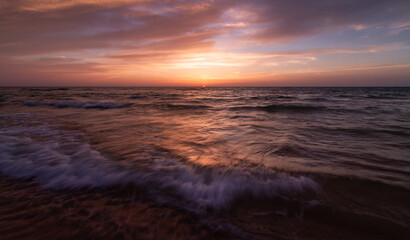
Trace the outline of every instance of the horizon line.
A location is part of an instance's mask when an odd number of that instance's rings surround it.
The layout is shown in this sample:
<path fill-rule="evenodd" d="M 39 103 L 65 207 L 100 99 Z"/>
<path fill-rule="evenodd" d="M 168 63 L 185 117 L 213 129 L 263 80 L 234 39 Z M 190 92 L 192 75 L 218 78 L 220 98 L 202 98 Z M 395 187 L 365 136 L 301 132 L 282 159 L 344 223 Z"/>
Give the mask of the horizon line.
<path fill-rule="evenodd" d="M 402 87 L 406 88 L 410 88 L 410 85 L 402 85 L 394 86 L 390 85 L 368 86 L 362 85 L 364 86 L 348 86 L 350 85 L 344 86 L 340 85 L 334 86 L 271 86 L 267 85 L 259 86 L 188 86 L 184 85 L 180 86 L 172 86 L 168 85 L 160 86 L 114 86 L 116 85 L 110 86 L 100 86 L 96 85 L 92 86 L 72 86 L 60 85 L 56 86 L 48 85 L 42 86 L 0 86 L 0 88 L 97 88 L 95 87 L 102 88 L 267 88 L 265 87 L 274 88 L 343 88 L 341 87 L 350 88 L 365 88 L 363 87 L 372 88 L 382 88 L 384 87 L 389 88 Z"/>

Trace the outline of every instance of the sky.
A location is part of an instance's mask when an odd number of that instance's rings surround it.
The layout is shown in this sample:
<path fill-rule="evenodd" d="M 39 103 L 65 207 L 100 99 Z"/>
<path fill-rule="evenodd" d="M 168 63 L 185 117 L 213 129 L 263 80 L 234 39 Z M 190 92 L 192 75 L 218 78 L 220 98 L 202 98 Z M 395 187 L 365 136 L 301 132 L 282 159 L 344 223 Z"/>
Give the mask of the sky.
<path fill-rule="evenodd" d="M 0 86 L 308 86 L 410 86 L 410 0 L 216 0 L 201 1 L 93 0 L 8 0 L 0 1 Z"/>

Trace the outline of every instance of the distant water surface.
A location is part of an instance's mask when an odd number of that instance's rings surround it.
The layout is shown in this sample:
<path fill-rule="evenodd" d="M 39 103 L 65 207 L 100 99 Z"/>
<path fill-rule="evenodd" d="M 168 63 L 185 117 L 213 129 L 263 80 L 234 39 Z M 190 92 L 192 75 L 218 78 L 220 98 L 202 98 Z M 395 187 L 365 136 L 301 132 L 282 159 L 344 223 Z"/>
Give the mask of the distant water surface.
<path fill-rule="evenodd" d="M 62 206 L 72 201 L 72 209 L 87 211 L 81 216 L 84 226 L 69 232 L 59 232 L 62 237 L 72 237 L 75 232 L 85 239 L 95 237 L 102 231 L 101 227 L 114 217 L 97 218 L 94 225 L 90 225 L 90 208 L 104 216 L 110 204 L 116 214 L 127 205 L 129 216 L 136 214 L 135 205 L 148 204 L 137 211 L 148 212 L 160 229 L 164 212 L 175 211 L 172 215 L 190 219 L 171 228 L 170 232 L 158 232 L 156 237 L 163 238 L 170 234 L 182 239 L 189 238 L 320 239 L 408 239 L 410 222 L 410 88 L 1 88 L 0 93 L 0 174 L 2 178 L 0 191 L 10 194 L 0 201 L 0 232 L 12 240 L 16 233 L 8 225 L 27 226 L 38 220 L 46 222 L 55 216 L 68 217 L 70 210 L 56 210 L 58 213 L 41 212 L 36 208 L 29 209 L 33 201 L 41 201 L 41 206 L 50 208 L 53 202 Z M 109 230 L 112 238 L 150 238 L 153 230 L 148 228 L 135 233 L 132 226 L 145 221 L 141 219 L 126 222 L 120 227 Z M 187 232 L 186 228 L 204 228 L 203 232 Z M 30 192 L 34 200 L 19 201 Z M 29 232 L 22 231 L 20 238 L 27 238 Z M 80 207 L 76 205 L 85 201 L 87 205 Z"/>

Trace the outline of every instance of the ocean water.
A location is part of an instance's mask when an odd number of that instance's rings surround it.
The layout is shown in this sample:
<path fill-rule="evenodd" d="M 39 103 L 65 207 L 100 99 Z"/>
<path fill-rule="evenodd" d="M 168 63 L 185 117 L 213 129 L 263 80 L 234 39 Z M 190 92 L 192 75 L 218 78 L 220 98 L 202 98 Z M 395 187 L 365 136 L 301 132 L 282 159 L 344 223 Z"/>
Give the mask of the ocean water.
<path fill-rule="evenodd" d="M 61 239 L 81 238 L 86 239 L 357 239 L 410 239 L 410 88 L 0 88 L 0 224 L 0 235 L 7 239 L 43 239 L 51 236 Z"/>

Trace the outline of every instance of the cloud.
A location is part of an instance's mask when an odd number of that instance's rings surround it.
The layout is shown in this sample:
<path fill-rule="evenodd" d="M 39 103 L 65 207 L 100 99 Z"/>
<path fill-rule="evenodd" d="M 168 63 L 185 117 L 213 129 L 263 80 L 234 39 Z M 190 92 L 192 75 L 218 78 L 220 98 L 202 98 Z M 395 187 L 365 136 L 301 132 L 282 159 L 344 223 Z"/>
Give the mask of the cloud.
<path fill-rule="evenodd" d="M 0 86 L 32 86 L 83 85 L 90 84 L 95 79 L 101 79 L 108 71 L 101 64 L 88 62 L 81 62 L 76 59 L 69 59 L 65 60 L 56 58 L 42 58 L 36 61 L 15 61 L 11 60 L 4 61 L 0 61 Z"/>
<path fill-rule="evenodd" d="M 218 4 L 211 1 L 66 1 L 46 1 L 41 4 L 37 1 L 17 1 L 2 6 L 0 17 L 0 32 L 5 33 L 0 35 L 0 51 L 2 55 L 4 71 L 3 77 L 22 75 L 17 69 L 23 67 L 32 72 L 31 76 L 39 74 L 43 77 L 45 72 L 50 75 L 60 72 L 60 77 L 71 77 L 70 71 L 85 73 L 89 67 L 90 72 L 110 69 L 112 75 L 120 75 L 120 71 L 129 73 L 133 69 L 140 69 L 144 66 L 130 66 L 134 64 L 152 65 L 158 63 L 166 64 L 171 58 L 179 59 L 186 53 L 198 53 L 211 51 L 215 41 L 211 39 L 221 34 L 225 34 L 238 26 L 221 26 L 217 24 L 222 14 L 232 3 L 222 1 Z M 64 55 L 77 56 L 64 58 L 58 57 Z"/>
<path fill-rule="evenodd" d="M 390 1 L 378 0 L 290 0 L 286 1 L 274 0 L 259 0 L 255 1 L 244 1 L 241 8 L 246 9 L 250 12 L 258 12 L 252 22 L 257 28 L 250 35 L 250 39 L 254 41 L 277 42 L 283 42 L 336 30 L 351 29 L 362 30 L 374 26 L 393 24 L 397 22 L 409 22 L 410 18 L 410 5 L 408 1 L 404 0 L 392 0 Z"/>
<path fill-rule="evenodd" d="M 232 0 L 208 1 L 136 1 L 124 0 L 118 1 L 98 0 L 76 1 L 72 0 L 66 1 L 48 0 L 50 1 L 19 0 L 3 2 L 0 11 L 0 48 L 3 55 L 18 56 L 98 49 L 116 48 L 121 49 L 139 49 L 143 47 L 174 48 L 185 44 L 208 50 L 212 47 L 214 39 L 220 35 L 229 34 L 239 28 L 244 31 L 235 37 L 239 39 L 244 38 L 252 41 L 270 43 L 283 42 L 331 31 L 349 28 L 360 30 L 380 24 L 390 24 L 396 31 L 401 24 L 409 22 L 410 5 L 407 1 L 399 0 L 386 1 L 378 0 L 363 0 L 359 1 L 345 0 L 296 0 L 282 1 L 274 0 L 236 1 Z"/>
<path fill-rule="evenodd" d="M 380 46 L 372 46 L 352 48 L 331 48 L 313 49 L 307 50 L 291 51 L 271 53 L 267 53 L 259 54 L 266 57 L 288 57 L 295 56 L 310 55 L 333 54 L 344 54 L 349 53 L 347 54 L 358 53 L 374 53 L 384 51 L 393 50 L 406 49 L 410 49 L 410 47 L 409 46 L 397 45 L 384 45 Z"/>
<path fill-rule="evenodd" d="M 125 1 L 115 4 L 108 4 L 110 1 L 87 1 L 83 3 L 74 4 L 74 0 L 62 5 L 55 1 L 50 1 L 59 7 L 36 7 L 32 1 L 19 1 L 23 4 L 16 4 L 2 9 L 0 17 L 0 32 L 5 33 L 0 36 L 0 48 L 3 54 L 16 55 L 44 54 L 56 52 L 77 51 L 85 49 L 108 48 L 123 48 L 137 45 L 143 45 L 149 42 L 160 41 L 164 42 L 168 39 L 174 41 L 174 37 L 183 36 L 192 32 L 197 32 L 208 25 L 217 22 L 224 9 L 230 5 L 223 3 L 208 4 L 193 2 L 187 5 L 187 1 L 182 1 L 178 4 L 162 4 L 158 1 L 148 2 L 136 2 Z M 165 6 L 175 10 L 165 14 L 157 9 Z M 222 32 L 213 31 L 214 35 Z M 37 4 L 41 6 L 48 4 Z M 192 38 L 187 40 L 192 42 Z"/>

